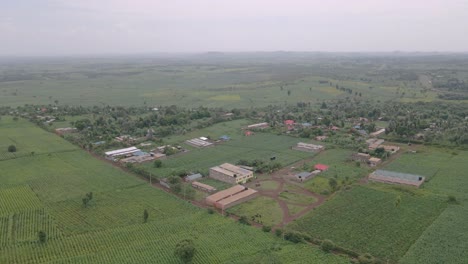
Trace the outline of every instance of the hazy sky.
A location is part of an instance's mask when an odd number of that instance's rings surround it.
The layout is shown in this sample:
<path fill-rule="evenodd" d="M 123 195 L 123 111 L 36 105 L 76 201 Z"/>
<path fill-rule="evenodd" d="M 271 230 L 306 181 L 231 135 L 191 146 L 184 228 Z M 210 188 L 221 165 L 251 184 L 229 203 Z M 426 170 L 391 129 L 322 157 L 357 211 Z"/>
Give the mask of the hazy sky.
<path fill-rule="evenodd" d="M 392 51 L 468 51 L 468 0 L 288 0 L 284 1 L 268 0 L 0 0 L 0 55 L 49 55 L 115 53 L 178 52 L 231 51 Z"/>

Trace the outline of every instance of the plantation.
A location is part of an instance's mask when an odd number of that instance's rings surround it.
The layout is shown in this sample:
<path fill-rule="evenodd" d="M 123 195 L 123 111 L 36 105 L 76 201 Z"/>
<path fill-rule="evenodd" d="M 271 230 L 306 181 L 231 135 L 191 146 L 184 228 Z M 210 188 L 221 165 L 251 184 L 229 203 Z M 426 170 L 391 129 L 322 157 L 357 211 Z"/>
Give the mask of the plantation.
<path fill-rule="evenodd" d="M 294 255 L 299 263 L 305 259 L 320 263 L 348 263 L 346 258 L 323 253 L 318 249 L 309 246 L 297 247 L 274 236 L 255 228 L 239 224 L 233 220 L 216 214 L 208 214 L 205 210 L 194 207 L 189 203 L 163 191 L 152 187 L 137 178 L 92 157 L 85 152 L 71 147 L 71 151 L 60 153 L 47 153 L 0 161 L 0 259 L 0 263 L 138 263 L 179 263 L 173 252 L 176 244 L 183 239 L 190 239 L 194 241 L 197 252 L 193 263 L 245 263 L 243 256 L 248 256 L 252 259 L 264 256 L 273 246 L 278 245 L 283 249 L 269 254 L 279 260 L 287 260 Z M 58 137 L 36 129 L 32 124 L 24 123 L 22 128 L 26 134 L 29 129 L 39 136 L 28 139 L 33 143 L 35 139 L 44 139 L 48 142 L 57 142 L 58 146 L 67 147 L 72 146 Z M 89 192 L 93 192 L 93 198 L 85 208 L 82 203 L 82 198 Z M 4 117 L 0 122 L 0 135 L 10 137 L 11 130 L 3 128 Z M 44 231 L 47 238 L 43 244 L 38 242 L 38 231 Z M 148 210 L 148 221 L 143 223 L 143 210 Z"/>
<path fill-rule="evenodd" d="M 331 240 L 340 246 L 354 250 L 360 253 L 369 253 L 382 259 L 394 262 L 401 258 L 410 247 L 446 207 L 445 201 L 432 197 L 420 197 L 401 194 L 401 202 L 397 207 L 395 203 L 398 195 L 394 193 L 384 192 L 358 186 L 348 191 L 341 191 L 331 200 L 288 226 L 292 229 L 307 233 L 314 237 Z"/>

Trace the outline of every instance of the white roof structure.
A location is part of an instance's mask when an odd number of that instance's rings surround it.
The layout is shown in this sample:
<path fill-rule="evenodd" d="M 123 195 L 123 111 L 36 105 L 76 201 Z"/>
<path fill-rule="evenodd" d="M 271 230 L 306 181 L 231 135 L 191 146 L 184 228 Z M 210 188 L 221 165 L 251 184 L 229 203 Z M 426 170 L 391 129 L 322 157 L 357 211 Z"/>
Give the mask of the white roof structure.
<path fill-rule="evenodd" d="M 137 152 L 142 150 L 135 147 L 131 147 L 127 148 L 121 149 L 105 152 L 105 155 L 108 156 L 115 157 L 129 154 Z"/>
<path fill-rule="evenodd" d="M 198 138 L 204 141 L 208 140 L 208 138 L 206 137 L 200 137 Z"/>

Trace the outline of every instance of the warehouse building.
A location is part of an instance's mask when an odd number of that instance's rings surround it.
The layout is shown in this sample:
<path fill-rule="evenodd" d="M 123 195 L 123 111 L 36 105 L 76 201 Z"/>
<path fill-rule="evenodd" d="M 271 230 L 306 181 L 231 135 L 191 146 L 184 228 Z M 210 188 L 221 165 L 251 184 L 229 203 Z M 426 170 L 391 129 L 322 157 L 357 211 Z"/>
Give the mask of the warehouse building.
<path fill-rule="evenodd" d="M 302 151 L 311 152 L 316 152 L 320 151 L 324 149 L 324 146 L 320 145 L 311 144 L 302 142 L 298 142 L 296 146 L 293 147 L 293 149 Z"/>
<path fill-rule="evenodd" d="M 423 176 L 396 172 L 383 170 L 376 170 L 376 171 L 370 174 L 369 176 L 369 180 L 371 180 L 385 183 L 400 184 L 414 186 L 419 188 L 423 183 L 425 179 L 425 177 Z"/>
<path fill-rule="evenodd" d="M 211 146 L 214 144 L 210 142 L 209 143 L 208 138 L 204 137 L 199 137 L 201 138 L 194 138 L 186 141 L 187 144 L 192 146 L 195 147 L 201 148 Z"/>
<path fill-rule="evenodd" d="M 211 205 L 223 210 L 251 199 L 257 196 L 258 192 L 255 190 L 247 188 L 241 185 L 237 185 L 230 188 L 216 193 L 207 197 L 205 202 L 209 205 Z"/>
<path fill-rule="evenodd" d="M 242 183 L 246 183 L 248 179 L 253 178 L 253 172 L 249 170 L 227 163 L 214 167 L 210 168 L 209 177 L 228 183 L 235 184 Z"/>
<path fill-rule="evenodd" d="M 195 181 L 191 183 L 192 187 L 198 189 L 202 191 L 211 193 L 212 192 L 216 191 L 216 188 L 213 187 L 209 185 Z"/>
<path fill-rule="evenodd" d="M 105 152 L 106 159 L 107 158 L 111 159 L 125 156 L 130 156 L 137 152 L 141 152 L 141 150 L 135 147 L 131 147 L 127 148 L 121 149 Z"/>

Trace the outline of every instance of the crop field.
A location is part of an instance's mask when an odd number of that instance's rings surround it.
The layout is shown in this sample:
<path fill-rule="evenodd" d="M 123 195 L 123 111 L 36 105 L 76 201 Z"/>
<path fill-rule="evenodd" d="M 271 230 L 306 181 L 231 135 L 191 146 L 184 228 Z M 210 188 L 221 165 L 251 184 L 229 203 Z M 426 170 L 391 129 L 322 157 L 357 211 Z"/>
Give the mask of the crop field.
<path fill-rule="evenodd" d="M 166 177 L 180 170 L 193 171 L 200 170 L 205 171 L 211 167 L 227 162 L 231 163 L 235 163 L 241 159 L 249 160 L 260 159 L 265 161 L 269 161 L 270 157 L 275 156 L 277 162 L 279 162 L 284 166 L 308 157 L 312 157 L 314 153 L 303 152 L 292 150 L 291 147 L 301 141 L 301 139 L 287 136 L 283 136 L 266 133 L 257 133 L 252 136 L 246 136 L 240 135 L 240 126 L 234 126 L 237 124 L 245 123 L 245 121 L 237 120 L 234 121 L 216 125 L 208 129 L 191 133 L 184 135 L 185 139 L 189 139 L 197 136 L 203 136 L 204 131 L 211 131 L 210 135 L 213 139 L 223 135 L 231 136 L 231 140 L 212 147 L 200 149 L 189 147 L 189 152 L 174 156 L 164 160 L 161 168 L 154 168 L 152 164 L 148 163 L 141 165 L 158 177 Z"/>
<path fill-rule="evenodd" d="M 77 148 L 69 143 L 63 141 L 56 137 L 50 137 L 48 133 L 37 127 L 33 127 L 26 121 L 22 119 L 15 121 L 10 117 L 5 117 L 0 120 L 3 133 L 0 134 L 0 160 L 3 160 L 32 155 L 31 151 L 36 155 L 58 152 L 63 152 L 75 150 Z M 13 153 L 7 151 L 9 145 L 16 145 L 17 151 Z"/>
<path fill-rule="evenodd" d="M 396 207 L 397 193 L 384 192 L 358 186 L 350 190 L 338 192 L 337 196 L 320 207 L 292 223 L 289 227 L 296 230 L 301 231 L 322 239 L 330 239 L 338 245 L 363 253 L 367 252 L 384 260 L 395 262 L 400 259 L 425 230 L 439 215 L 447 206 L 446 201 L 430 196 L 421 197 L 401 194 L 401 203 Z"/>
<path fill-rule="evenodd" d="M 238 256 L 249 256 L 248 260 L 267 255 L 277 260 L 286 260 L 293 255 L 298 263 L 306 259 L 319 263 L 348 263 L 347 258 L 325 253 L 313 247 L 296 246 L 255 228 L 236 223 L 231 219 L 215 214 L 211 214 L 161 190 L 152 187 L 135 177 L 107 164 L 95 159 L 85 152 L 76 148 L 71 151 L 60 153 L 50 153 L 0 161 L 0 263 L 180 263 L 173 253 L 175 245 L 182 239 L 193 239 L 197 251 L 193 263 L 245 263 L 246 259 Z M 62 146 L 71 146 L 56 135 L 46 133 L 41 135 L 32 124 L 24 123 L 22 128 L 26 134 L 29 129 L 39 135 L 38 139 L 44 139 Z M 87 192 L 93 192 L 93 198 L 85 208 L 82 203 L 82 199 Z M 0 122 L 0 135 L 11 136 L 12 130 L 3 128 L 4 117 Z M 47 242 L 41 244 L 38 240 L 38 231 L 44 231 L 47 235 Z M 150 213 L 147 223 L 143 223 L 142 214 L 145 209 Z M 272 253 L 271 248 L 276 245 L 284 249 Z M 34 136 L 29 140 L 34 144 Z"/>
<path fill-rule="evenodd" d="M 429 264 L 442 263 L 464 263 L 468 258 L 468 253 L 466 249 L 468 246 L 468 227 L 466 220 L 468 217 L 468 206 L 464 205 L 450 205 L 426 230 L 416 242 L 408 251 L 400 261 L 402 263 L 425 263 Z"/>

